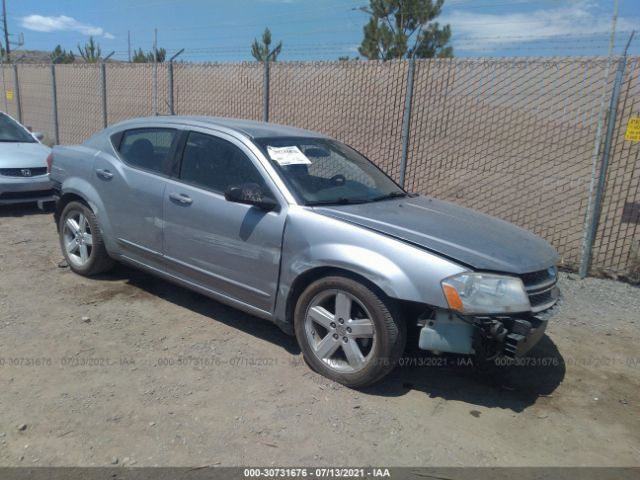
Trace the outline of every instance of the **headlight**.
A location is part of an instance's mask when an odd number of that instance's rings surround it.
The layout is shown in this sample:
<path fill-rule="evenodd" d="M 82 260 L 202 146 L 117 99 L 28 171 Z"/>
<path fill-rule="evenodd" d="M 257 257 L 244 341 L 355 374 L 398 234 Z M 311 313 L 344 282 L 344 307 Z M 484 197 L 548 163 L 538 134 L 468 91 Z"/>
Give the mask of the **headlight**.
<path fill-rule="evenodd" d="M 522 312 L 531 311 L 530 303 L 522 280 L 516 277 L 481 273 L 462 273 L 446 279 L 442 281 L 442 287 L 450 308 L 465 314 L 481 314 Z"/>

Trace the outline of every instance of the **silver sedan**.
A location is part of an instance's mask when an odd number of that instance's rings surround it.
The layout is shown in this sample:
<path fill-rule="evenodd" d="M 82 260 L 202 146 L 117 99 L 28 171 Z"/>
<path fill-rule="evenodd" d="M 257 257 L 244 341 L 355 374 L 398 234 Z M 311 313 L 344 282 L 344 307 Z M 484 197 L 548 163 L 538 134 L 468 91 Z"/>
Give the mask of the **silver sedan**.
<path fill-rule="evenodd" d="M 42 135 L 37 133 L 33 133 L 5 113 L 0 112 L 0 205 L 9 204 L 35 202 L 45 202 L 54 200 L 52 186 L 48 176 L 47 160 L 51 152 L 50 148 L 40 143 Z"/>
<path fill-rule="evenodd" d="M 55 147 L 51 176 L 59 199 L 56 212 L 61 248 L 72 270 L 86 276 L 106 271 L 119 260 L 270 321 L 295 334 L 308 364 L 323 375 L 349 386 L 362 387 L 383 378 L 399 362 L 409 337 L 423 350 L 473 355 L 484 361 L 500 355 L 521 356 L 543 336 L 551 308 L 558 298 L 556 252 L 547 242 L 514 225 L 447 202 L 406 192 L 360 153 L 345 144 L 314 132 L 257 122 L 199 117 L 154 117 L 121 122 L 95 135 L 80 146 Z"/>

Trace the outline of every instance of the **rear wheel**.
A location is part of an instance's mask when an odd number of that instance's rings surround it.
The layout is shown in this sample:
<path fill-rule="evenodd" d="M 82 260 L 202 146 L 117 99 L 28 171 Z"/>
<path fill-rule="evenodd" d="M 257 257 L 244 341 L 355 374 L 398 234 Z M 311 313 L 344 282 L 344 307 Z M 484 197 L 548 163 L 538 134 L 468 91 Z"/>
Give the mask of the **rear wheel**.
<path fill-rule="evenodd" d="M 89 276 L 104 272 L 112 268 L 114 263 L 107 253 L 95 216 L 89 207 L 79 202 L 74 201 L 65 206 L 59 220 L 59 232 L 61 248 L 69 267 L 75 272 L 85 276 Z"/>
<path fill-rule="evenodd" d="M 357 281 L 343 276 L 330 276 L 312 283 L 299 297 L 295 312 L 295 333 L 306 361 L 316 371 L 333 380 L 353 388 L 363 387 L 378 381 L 393 369 L 404 350 L 406 334 L 404 322 L 398 316 L 392 301 Z"/>

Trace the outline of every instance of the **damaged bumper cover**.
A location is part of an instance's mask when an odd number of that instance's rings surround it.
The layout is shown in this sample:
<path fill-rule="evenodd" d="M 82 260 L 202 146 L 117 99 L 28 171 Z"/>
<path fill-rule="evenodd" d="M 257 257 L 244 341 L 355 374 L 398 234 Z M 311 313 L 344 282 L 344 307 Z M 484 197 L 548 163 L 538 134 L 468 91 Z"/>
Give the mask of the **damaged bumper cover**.
<path fill-rule="evenodd" d="M 420 333 L 419 348 L 425 350 L 463 354 L 474 354 L 488 359 L 497 356 L 502 355 L 512 358 L 523 356 L 533 348 L 541 339 L 544 335 L 550 318 L 557 312 L 557 305 L 542 312 L 511 315 L 497 315 L 465 316 L 446 310 L 438 310 L 430 319 L 425 321 Z"/>

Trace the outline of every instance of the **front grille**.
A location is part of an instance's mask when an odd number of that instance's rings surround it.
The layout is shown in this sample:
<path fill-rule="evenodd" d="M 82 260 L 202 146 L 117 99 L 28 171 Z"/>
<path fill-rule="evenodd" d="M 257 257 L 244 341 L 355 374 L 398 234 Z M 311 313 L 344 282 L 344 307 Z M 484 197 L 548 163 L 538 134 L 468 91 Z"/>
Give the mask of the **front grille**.
<path fill-rule="evenodd" d="M 525 286 L 529 286 L 538 284 L 545 283 L 550 280 L 555 280 L 557 277 L 557 270 L 554 268 L 534 272 L 522 274 L 520 277 L 525 285 Z"/>
<path fill-rule="evenodd" d="M 0 168 L 0 175 L 6 176 L 17 177 L 31 177 L 42 176 L 47 174 L 47 167 L 38 167 L 36 168 Z"/>
<path fill-rule="evenodd" d="M 557 275 L 557 270 L 554 266 L 548 269 L 520 275 L 526 289 L 532 309 L 534 313 L 540 312 L 549 308 L 556 303 L 558 295 L 558 290 L 556 286 L 558 278 Z"/>
<path fill-rule="evenodd" d="M 540 307 L 550 303 L 554 303 L 556 299 L 552 293 L 553 287 L 547 290 L 540 293 L 529 294 L 529 298 L 531 305 L 534 310 L 538 307 Z"/>
<path fill-rule="evenodd" d="M 36 199 L 42 197 L 47 197 L 52 196 L 54 192 L 51 188 L 47 190 L 43 190 L 24 192 L 10 192 L 0 193 L 0 200 L 9 200 L 32 199 L 30 198 Z"/>

